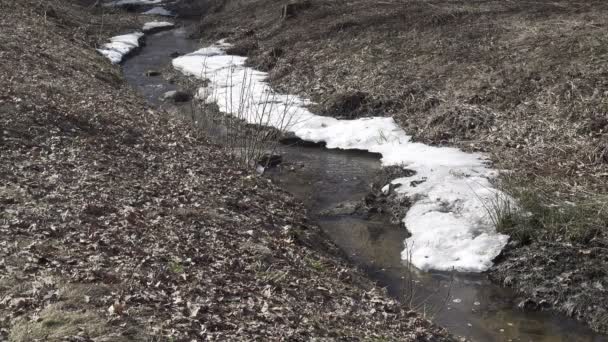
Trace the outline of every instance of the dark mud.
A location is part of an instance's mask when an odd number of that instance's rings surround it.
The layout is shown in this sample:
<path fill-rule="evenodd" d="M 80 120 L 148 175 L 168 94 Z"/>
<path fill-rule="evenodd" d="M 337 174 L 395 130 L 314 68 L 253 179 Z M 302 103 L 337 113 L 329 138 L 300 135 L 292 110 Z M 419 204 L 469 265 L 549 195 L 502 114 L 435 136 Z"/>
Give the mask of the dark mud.
<path fill-rule="evenodd" d="M 503 252 L 499 261 L 489 272 L 490 278 L 502 285 L 514 288 L 520 294 L 519 305 L 520 309 L 529 311 L 548 310 L 552 309 L 570 317 L 585 322 L 596 331 L 608 334 L 608 303 L 606 299 L 608 295 L 608 244 L 600 240 L 593 240 L 585 245 L 555 242 L 537 242 L 530 245 L 517 248 L 511 247 Z"/>

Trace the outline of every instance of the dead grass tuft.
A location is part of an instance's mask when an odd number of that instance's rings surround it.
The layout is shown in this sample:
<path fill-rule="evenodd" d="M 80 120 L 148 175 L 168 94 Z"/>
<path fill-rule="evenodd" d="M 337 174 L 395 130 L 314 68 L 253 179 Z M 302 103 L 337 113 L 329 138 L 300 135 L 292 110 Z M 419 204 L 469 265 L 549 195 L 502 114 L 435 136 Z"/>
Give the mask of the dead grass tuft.
<path fill-rule="evenodd" d="M 61 305 L 50 305 L 39 313 L 37 321 L 33 322 L 25 319 L 21 319 L 14 323 L 9 335 L 10 341 L 23 342 L 36 340 L 55 341 L 62 341 L 69 336 L 86 336 L 92 338 L 103 336 L 107 333 L 109 327 L 104 324 L 102 318 L 95 314 L 90 312 L 68 311 L 61 308 Z"/>
<path fill-rule="evenodd" d="M 7 276 L 0 281 L 0 294 L 5 298 L 9 298 L 10 308 L 17 314 L 22 314 L 33 307 L 42 304 L 40 309 L 33 316 L 22 315 L 13 321 L 9 330 L 9 340 L 14 341 L 30 341 L 34 340 L 57 341 L 64 341 L 66 337 L 77 336 L 91 338 L 106 336 L 115 328 L 108 324 L 104 313 L 94 306 L 105 296 L 109 296 L 113 292 L 107 286 L 98 284 L 61 284 L 61 278 L 54 276 L 43 276 L 32 282 L 24 282 L 11 276 Z"/>
<path fill-rule="evenodd" d="M 426 134 L 434 141 L 440 142 L 443 141 L 449 141 L 454 139 L 465 140 L 473 140 L 479 137 L 480 132 L 486 132 L 494 123 L 497 115 L 489 109 L 474 105 L 460 104 L 444 104 L 442 103 L 432 109 L 426 125 L 424 129 Z"/>

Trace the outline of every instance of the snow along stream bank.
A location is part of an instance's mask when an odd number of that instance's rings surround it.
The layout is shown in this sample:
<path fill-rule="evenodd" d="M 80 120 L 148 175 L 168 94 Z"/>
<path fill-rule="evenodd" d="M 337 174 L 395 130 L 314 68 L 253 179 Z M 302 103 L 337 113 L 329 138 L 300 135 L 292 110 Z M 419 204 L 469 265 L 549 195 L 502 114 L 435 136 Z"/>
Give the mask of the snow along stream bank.
<path fill-rule="evenodd" d="M 174 17 L 175 15 L 174 13 L 168 10 L 163 7 L 153 7 L 153 8 L 142 13 L 142 14 L 147 15 L 154 15 L 161 16 Z"/>
<path fill-rule="evenodd" d="M 110 43 L 105 44 L 100 48 L 96 50 L 109 59 L 113 64 L 117 64 L 121 62 L 123 58 L 134 50 L 140 47 L 140 40 L 145 34 L 141 32 L 135 32 L 129 34 L 121 35 L 110 38 Z"/>
<path fill-rule="evenodd" d="M 129 5 L 152 5 L 159 4 L 163 2 L 163 0 L 117 0 L 115 1 L 110 1 L 104 4 L 104 6 L 109 7 L 119 7 Z"/>
<path fill-rule="evenodd" d="M 145 33 L 152 33 L 158 31 L 156 30 L 161 30 L 171 28 L 172 28 L 176 25 L 174 23 L 165 21 L 154 21 L 150 22 L 147 22 L 143 25 L 142 30 Z"/>
<path fill-rule="evenodd" d="M 412 204 L 403 221 L 412 236 L 406 240 L 402 258 L 410 260 L 418 269 L 470 272 L 481 272 L 487 270 L 508 241 L 508 236 L 497 233 L 489 210 L 498 199 L 508 199 L 506 195 L 494 187 L 489 180 L 497 176 L 497 172 L 489 168 L 482 155 L 463 152 L 455 148 L 435 147 L 415 142 L 389 117 L 377 117 L 352 120 L 342 120 L 313 114 L 304 107 L 311 102 L 296 96 L 274 93 L 266 81 L 268 74 L 245 66 L 246 57 L 227 55 L 223 50 L 231 45 L 221 42 L 173 60 L 173 66 L 184 74 L 210 80 L 208 86 L 199 90 L 198 97 L 209 103 L 216 103 L 222 112 L 229 113 L 250 122 L 290 131 L 303 140 L 317 142 L 325 142 L 327 148 L 358 149 L 381 154 L 383 166 L 398 165 L 416 172 L 413 176 L 393 180 L 396 192 L 411 199 Z"/>
<path fill-rule="evenodd" d="M 164 21 L 154 21 L 150 22 L 146 22 L 141 29 L 144 33 L 138 31 L 128 34 L 111 37 L 110 42 L 105 44 L 100 48 L 96 50 L 110 60 L 112 64 L 118 64 L 128 55 L 140 47 L 140 40 L 146 33 L 150 34 L 165 29 L 172 28 L 175 26 L 173 23 Z"/>

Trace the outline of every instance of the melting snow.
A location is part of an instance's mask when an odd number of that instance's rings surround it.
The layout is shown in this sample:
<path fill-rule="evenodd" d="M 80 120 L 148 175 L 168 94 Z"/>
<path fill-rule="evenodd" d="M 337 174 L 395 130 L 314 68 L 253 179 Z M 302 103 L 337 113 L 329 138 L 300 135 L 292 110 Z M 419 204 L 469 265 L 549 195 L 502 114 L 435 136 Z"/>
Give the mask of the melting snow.
<path fill-rule="evenodd" d="M 110 60 L 114 64 L 120 63 L 125 55 L 129 53 L 133 50 L 139 47 L 139 40 L 144 34 L 140 32 L 134 32 L 134 33 L 123 35 L 117 36 L 110 38 L 110 43 L 104 44 L 102 48 L 96 50 L 99 52 Z"/>
<path fill-rule="evenodd" d="M 144 32 L 148 32 L 154 30 L 163 28 L 167 28 L 174 27 L 174 24 L 170 22 L 162 21 L 153 21 L 151 22 L 147 22 L 143 25 L 142 29 Z"/>
<path fill-rule="evenodd" d="M 169 16 L 174 16 L 174 14 L 170 11 L 162 7 L 155 7 L 151 9 L 142 13 L 142 14 L 147 15 Z"/>
<path fill-rule="evenodd" d="M 163 0 L 117 0 L 115 1 L 111 1 L 107 3 L 104 4 L 104 6 L 111 6 L 116 7 L 128 5 L 152 5 L 162 3 Z"/>
<path fill-rule="evenodd" d="M 208 86 L 198 92 L 197 97 L 204 98 L 209 102 L 216 102 L 222 111 L 236 115 L 250 122 L 287 129 L 302 139 L 315 142 L 325 141 L 328 148 L 359 149 L 382 154 L 382 165 L 399 165 L 416 172 L 415 176 L 392 180 L 393 184 L 402 184 L 394 191 L 411 198 L 413 203 L 403 220 L 412 235 L 405 243 L 408 248 L 402 252 L 402 259 L 409 260 L 421 270 L 455 270 L 465 272 L 480 272 L 488 269 L 507 242 L 508 236 L 497 233 L 487 209 L 498 198 L 507 198 L 505 194 L 494 188 L 490 181 L 496 174 L 479 154 L 466 153 L 455 148 L 435 147 L 415 142 L 389 117 L 377 117 L 354 120 L 342 120 L 313 114 L 304 107 L 310 102 L 298 97 L 274 93 L 266 82 L 267 74 L 244 66 L 246 58 L 226 55 L 223 49 L 230 45 L 219 43 L 173 60 L 173 66 L 185 74 L 211 80 Z"/>

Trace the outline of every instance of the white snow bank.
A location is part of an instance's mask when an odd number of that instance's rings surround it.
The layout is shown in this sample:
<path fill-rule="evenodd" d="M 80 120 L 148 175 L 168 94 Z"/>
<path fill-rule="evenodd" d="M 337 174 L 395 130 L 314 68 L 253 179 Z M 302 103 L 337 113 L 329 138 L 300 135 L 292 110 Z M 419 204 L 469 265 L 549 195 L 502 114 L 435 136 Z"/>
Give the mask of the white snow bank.
<path fill-rule="evenodd" d="M 412 142 L 410 137 L 389 117 L 377 117 L 354 120 L 340 120 L 313 114 L 304 107 L 308 102 L 298 97 L 278 94 L 272 91 L 266 82 L 267 74 L 244 66 L 246 57 L 227 56 L 223 50 L 228 44 L 219 43 L 173 60 L 173 66 L 183 73 L 210 80 L 208 86 L 197 93 L 198 98 L 206 98 L 206 102 L 216 102 L 221 111 L 243 118 L 249 122 L 287 129 L 304 140 L 316 142 L 325 141 L 328 148 L 359 149 L 382 154 L 382 165 L 399 165 L 416 172 L 415 176 L 393 180 L 393 184 L 402 184 L 395 190 L 400 194 L 410 197 L 413 203 L 403 220 L 412 235 L 406 242 L 407 248 L 402 254 L 402 259 L 408 259 L 410 254 L 413 265 L 423 270 L 453 270 L 468 272 L 480 272 L 488 269 L 508 240 L 508 236 L 497 233 L 487 209 L 498 198 L 508 198 L 489 182 L 497 173 L 489 168 L 481 155 L 466 153 L 454 148 L 440 148 Z"/>
<path fill-rule="evenodd" d="M 134 33 L 123 35 L 117 36 L 110 38 L 110 43 L 104 44 L 102 48 L 96 50 L 99 52 L 110 60 L 114 64 L 120 63 L 125 55 L 129 53 L 133 50 L 139 47 L 139 39 L 145 35 L 141 32 L 134 32 Z"/>
<path fill-rule="evenodd" d="M 169 16 L 176 16 L 172 12 L 162 7 L 155 7 L 153 8 L 142 13 L 142 14 L 147 15 Z"/>
<path fill-rule="evenodd" d="M 142 29 L 145 33 L 146 32 L 152 31 L 157 29 L 175 27 L 174 23 L 163 21 L 153 21 L 151 22 L 147 22 L 143 25 Z"/>
<path fill-rule="evenodd" d="M 114 1 L 111 1 L 104 4 L 104 6 L 116 7 L 128 5 L 151 5 L 158 4 L 162 3 L 163 0 L 118 0 Z"/>

